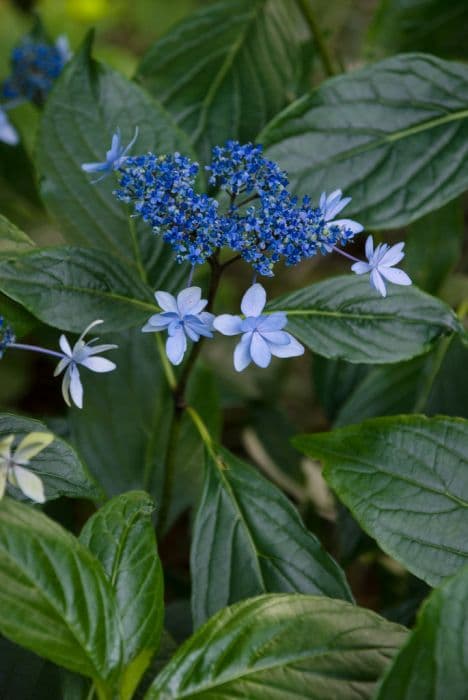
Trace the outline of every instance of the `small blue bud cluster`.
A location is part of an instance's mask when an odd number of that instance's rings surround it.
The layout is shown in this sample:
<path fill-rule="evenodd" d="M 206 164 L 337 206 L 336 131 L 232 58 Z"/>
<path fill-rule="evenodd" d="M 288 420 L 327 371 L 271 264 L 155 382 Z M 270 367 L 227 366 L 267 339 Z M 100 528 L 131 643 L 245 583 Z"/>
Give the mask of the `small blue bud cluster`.
<path fill-rule="evenodd" d="M 188 261 L 193 265 L 205 262 L 218 248 L 227 247 L 233 250 L 259 273 L 266 276 L 272 276 L 274 265 L 282 260 L 288 265 L 294 265 L 318 252 L 328 253 L 334 245 L 346 243 L 355 233 L 353 229 L 327 221 L 323 208 L 311 206 L 310 198 L 305 197 L 300 201 L 289 193 L 287 175 L 278 165 L 262 156 L 262 146 L 228 141 L 224 147 L 214 147 L 212 161 L 207 169 L 210 173 L 209 183 L 229 194 L 229 202 L 223 209 L 214 198 L 196 192 L 194 187 L 199 165 L 178 154 L 158 157 L 150 153 L 144 156 L 126 158 L 119 169 L 120 177 L 119 187 L 115 193 L 120 200 L 133 205 L 134 213 L 140 216 L 174 248 L 179 262 Z"/>
<path fill-rule="evenodd" d="M 11 57 L 11 76 L 3 82 L 2 91 L 3 97 L 8 100 L 27 99 L 39 105 L 43 104 L 55 81 L 60 74 L 68 57 L 60 43 L 55 45 L 28 36 L 22 40 L 18 46 L 14 48 Z"/>
<path fill-rule="evenodd" d="M 6 322 L 2 316 L 0 316 L 0 359 L 3 357 L 4 353 L 8 346 L 15 342 L 16 338 L 10 325 Z"/>
<path fill-rule="evenodd" d="M 198 172 L 198 165 L 178 153 L 165 156 L 157 156 L 150 153 L 144 156 L 128 157 L 119 169 L 120 175 L 119 187 L 115 193 L 120 200 L 133 205 L 134 214 L 141 216 L 153 229 L 154 233 L 162 235 L 164 240 L 175 250 L 178 263 L 186 260 L 193 264 L 201 264 L 212 255 L 220 243 L 219 236 L 218 202 L 205 194 L 200 194 L 195 191 L 195 182 Z"/>

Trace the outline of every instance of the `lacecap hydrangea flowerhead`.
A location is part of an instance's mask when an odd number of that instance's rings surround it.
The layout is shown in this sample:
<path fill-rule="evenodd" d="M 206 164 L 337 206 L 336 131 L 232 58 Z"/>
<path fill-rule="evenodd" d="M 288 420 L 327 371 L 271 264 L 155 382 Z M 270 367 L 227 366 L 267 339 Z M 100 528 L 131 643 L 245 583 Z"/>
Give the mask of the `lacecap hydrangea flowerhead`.
<path fill-rule="evenodd" d="M 42 480 L 33 472 L 27 468 L 32 458 L 36 456 L 55 440 L 52 434 L 44 432 L 31 432 L 21 440 L 13 452 L 13 445 L 16 435 L 10 435 L 0 439 L 0 499 L 3 497 L 7 483 L 21 490 L 23 494 L 35 502 L 44 503 L 45 498 Z"/>
<path fill-rule="evenodd" d="M 66 37 L 59 37 L 55 43 L 49 41 L 39 33 L 33 34 L 24 37 L 21 41 L 13 50 L 11 56 L 11 75 L 2 82 L 2 95 L 5 100 L 17 103 L 21 101 L 30 101 L 39 106 L 43 105 L 47 96 L 71 55 Z"/>
<path fill-rule="evenodd" d="M 216 318 L 204 309 L 213 299 L 202 299 L 202 289 L 191 286 L 193 267 L 208 262 L 217 273 L 240 258 L 250 264 L 257 275 L 272 276 L 277 262 L 291 266 L 316 255 L 337 252 L 354 261 L 353 271 L 359 274 L 369 273 L 372 287 L 383 295 L 387 294 L 383 278 L 397 284 L 411 284 L 407 274 L 390 268 L 402 258 L 403 243 L 391 248 L 379 246 L 374 252 L 371 242 L 366 247 L 368 262 L 363 262 L 341 249 L 365 228 L 353 219 L 337 217 L 352 200 L 339 189 L 322 193 L 316 207 L 308 195 L 300 199 L 291 193 L 287 173 L 263 154 L 262 146 L 231 141 L 213 149 L 211 162 L 206 166 L 210 186 L 217 195 L 197 192 L 200 170 L 198 163 L 179 153 L 128 156 L 135 138 L 124 149 L 118 130 L 103 162 L 82 164 L 83 169 L 90 172 L 116 173 L 118 183 L 114 195 L 130 207 L 132 216 L 141 218 L 153 232 L 171 246 L 179 263 L 189 263 L 192 267 L 187 288 L 175 296 L 160 289 L 155 295 L 162 312 L 152 316 L 142 330 L 146 332 L 167 331 L 166 353 L 171 363 L 177 365 L 182 362 L 189 343 L 212 337 L 213 328 L 226 335 L 240 334 L 242 338 L 235 349 L 234 366 L 240 372 L 252 362 L 266 368 L 273 357 L 292 357 L 304 353 L 304 347 L 285 330 L 287 318 L 285 313 L 263 314 L 267 294 L 260 284 L 254 283 L 244 295 L 241 309 L 245 317 L 222 314 Z M 231 250 L 234 256 L 220 264 L 220 249 Z"/>

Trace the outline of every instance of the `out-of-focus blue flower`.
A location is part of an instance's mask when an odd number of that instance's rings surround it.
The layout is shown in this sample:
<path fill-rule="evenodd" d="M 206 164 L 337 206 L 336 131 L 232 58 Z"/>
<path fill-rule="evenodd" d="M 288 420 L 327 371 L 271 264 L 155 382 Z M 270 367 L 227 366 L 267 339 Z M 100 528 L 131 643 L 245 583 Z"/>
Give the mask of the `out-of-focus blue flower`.
<path fill-rule="evenodd" d="M 374 251 L 374 245 L 372 236 L 368 236 L 365 247 L 366 255 L 368 262 L 359 261 L 352 265 L 352 270 L 358 275 L 370 273 L 370 278 L 371 286 L 384 297 L 387 293 L 384 278 L 394 284 L 407 286 L 413 284 L 408 275 L 403 271 L 393 267 L 402 260 L 404 256 L 403 250 L 405 243 L 401 242 L 395 245 L 391 246 L 387 244 L 378 244 Z"/>
<path fill-rule="evenodd" d="M 22 99 L 29 100 L 38 105 L 43 104 L 55 81 L 60 74 L 71 55 L 65 37 L 60 37 L 55 44 L 48 43 L 45 39 L 27 35 L 13 50 L 11 57 L 11 75 L 3 83 L 2 89 L 3 97 L 8 100 L 15 100 Z"/>
<path fill-rule="evenodd" d="M 18 135 L 16 131 L 9 121 L 6 113 L 0 106 L 0 141 L 5 143 L 9 145 L 15 145 L 18 143 L 19 139 Z"/>
<path fill-rule="evenodd" d="M 3 356 L 5 351 L 11 344 L 15 342 L 16 338 L 11 327 L 5 320 L 1 315 L 0 317 L 0 360 Z"/>
<path fill-rule="evenodd" d="M 234 367 L 239 372 L 243 370 L 252 362 L 263 368 L 267 367 L 270 363 L 272 356 L 283 358 L 298 356 L 304 354 L 304 347 L 290 334 L 283 330 L 287 323 L 287 315 L 283 312 L 278 312 L 266 315 L 262 315 L 266 300 L 266 293 L 262 285 L 256 283 L 249 288 L 244 295 L 241 304 L 241 310 L 245 317 L 226 314 L 216 317 L 213 323 L 215 329 L 225 335 L 235 335 L 242 334 L 242 338 L 234 350 Z"/>
<path fill-rule="evenodd" d="M 325 192 L 321 194 L 319 206 L 323 216 L 326 226 L 329 230 L 338 229 L 339 235 L 335 237 L 334 246 L 338 243 L 345 244 L 355 235 L 363 231 L 363 226 L 359 223 L 350 219 L 334 219 L 351 201 L 351 197 L 342 197 L 342 192 L 339 188 L 327 196 Z"/>
<path fill-rule="evenodd" d="M 65 371 L 62 382 L 62 393 L 65 401 L 70 407 L 72 402 L 79 408 L 83 408 L 83 390 L 78 367 L 82 366 L 99 373 L 110 372 L 116 368 L 115 363 L 105 358 L 95 356 L 98 354 L 118 347 L 112 344 L 92 345 L 99 339 L 95 338 L 88 342 L 83 341 L 85 336 L 96 325 L 103 323 L 103 320 L 95 320 L 83 332 L 72 349 L 65 335 L 61 336 L 59 342 L 63 355 L 54 372 L 54 377 Z"/>
<path fill-rule="evenodd" d="M 179 365 L 182 361 L 187 348 L 187 337 L 194 342 L 198 342 L 201 336 L 213 338 L 212 327 L 214 315 L 204 310 L 208 302 L 201 298 L 201 288 L 193 286 L 183 290 L 175 297 L 166 291 L 159 291 L 155 293 L 156 300 L 163 312 L 151 316 L 146 325 L 142 328 L 142 332 L 159 332 L 167 329 L 168 335 L 166 346 L 166 354 L 172 364 Z"/>
<path fill-rule="evenodd" d="M 138 137 L 138 127 L 136 127 L 133 138 L 126 147 L 122 145 L 120 128 L 118 128 L 112 137 L 111 148 L 106 153 L 106 158 L 104 162 L 85 163 L 81 165 L 82 170 L 88 173 L 104 173 L 101 177 L 93 181 L 93 184 L 98 183 L 113 171 L 118 170 L 122 165 L 126 159 L 128 153 L 135 143 Z"/>
<path fill-rule="evenodd" d="M 21 490 L 23 494 L 35 502 L 45 503 L 45 496 L 42 481 L 36 474 L 25 467 L 29 465 L 30 460 L 51 444 L 54 439 L 52 434 L 44 432 L 32 432 L 24 437 L 12 453 L 12 447 L 15 439 L 15 435 L 9 435 L 0 440 L 0 499 L 3 497 L 7 481 L 12 485 Z"/>

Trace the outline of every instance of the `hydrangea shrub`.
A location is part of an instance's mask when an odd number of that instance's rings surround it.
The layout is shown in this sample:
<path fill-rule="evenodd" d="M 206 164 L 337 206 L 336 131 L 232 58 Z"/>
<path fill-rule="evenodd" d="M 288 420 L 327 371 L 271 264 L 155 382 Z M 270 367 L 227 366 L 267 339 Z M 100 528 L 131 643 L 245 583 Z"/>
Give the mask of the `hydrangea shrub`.
<path fill-rule="evenodd" d="M 41 385 L 57 415 L 0 413 L 0 643 L 6 666 L 38 665 L 41 682 L 55 697 L 105 700 L 335 698 L 466 699 L 468 639 L 468 419 L 466 262 L 463 255 L 463 194 L 468 187 L 468 67 L 429 53 L 383 55 L 408 42 L 407 33 L 373 48 L 383 59 L 344 73 L 324 38 L 312 3 L 307 0 L 220 0 L 186 17 L 148 50 L 132 80 L 92 58 L 92 36 L 71 52 L 65 37 L 49 38 L 39 22 L 13 49 L 10 74 L 1 80 L 0 151 L 21 165 L 23 133 L 15 111 L 27 101 L 38 111 L 38 129 L 33 161 L 38 191 L 30 202 L 61 234 L 52 245 L 38 245 L 14 222 L 0 215 L 0 369 L 27 357 L 40 363 Z M 397 11 L 383 2 L 369 32 L 367 52 Z M 0 669 L 0 687 L 12 696 L 14 680 Z M 430 1 L 428 9 L 448 23 L 444 4 Z M 369 590 L 379 577 L 379 599 Z"/>

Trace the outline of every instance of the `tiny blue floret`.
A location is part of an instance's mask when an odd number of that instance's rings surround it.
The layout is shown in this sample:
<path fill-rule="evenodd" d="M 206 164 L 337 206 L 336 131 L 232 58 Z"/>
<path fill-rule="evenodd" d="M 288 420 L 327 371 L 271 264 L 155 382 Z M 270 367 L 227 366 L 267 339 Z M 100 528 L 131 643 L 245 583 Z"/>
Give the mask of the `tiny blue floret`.
<path fill-rule="evenodd" d="M 234 367 L 239 372 L 243 370 L 252 362 L 263 368 L 267 367 L 270 363 L 272 356 L 283 358 L 298 356 L 304 354 L 304 347 L 290 334 L 283 330 L 287 323 L 287 315 L 283 312 L 278 312 L 266 315 L 262 314 L 266 301 L 266 293 L 262 285 L 256 283 L 249 288 L 244 295 L 241 304 L 241 310 L 245 318 L 228 314 L 224 314 L 215 318 L 213 326 L 216 330 L 225 335 L 235 335 L 242 334 L 242 338 L 234 350 Z"/>

